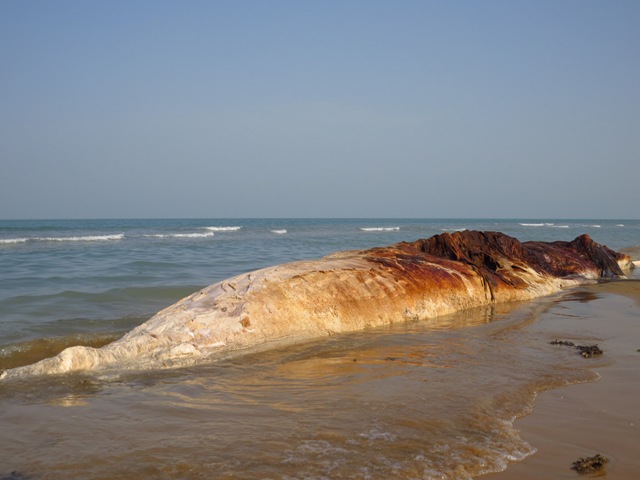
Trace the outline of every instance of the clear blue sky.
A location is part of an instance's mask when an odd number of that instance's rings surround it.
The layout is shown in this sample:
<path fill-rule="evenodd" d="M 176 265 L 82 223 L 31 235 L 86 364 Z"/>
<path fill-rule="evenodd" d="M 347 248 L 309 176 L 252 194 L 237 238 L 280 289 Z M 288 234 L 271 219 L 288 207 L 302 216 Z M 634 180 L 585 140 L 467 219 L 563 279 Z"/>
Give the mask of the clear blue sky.
<path fill-rule="evenodd" d="M 0 218 L 203 217 L 419 217 L 640 218 L 640 1 L 570 0 L 444 1 L 322 1 L 2 0 L 0 10 Z"/>

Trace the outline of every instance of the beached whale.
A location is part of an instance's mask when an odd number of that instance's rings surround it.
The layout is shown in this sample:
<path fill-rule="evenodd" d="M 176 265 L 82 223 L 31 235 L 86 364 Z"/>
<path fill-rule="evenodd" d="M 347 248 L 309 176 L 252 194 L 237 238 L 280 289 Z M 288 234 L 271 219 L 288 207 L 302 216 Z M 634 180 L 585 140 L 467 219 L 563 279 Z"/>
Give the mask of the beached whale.
<path fill-rule="evenodd" d="M 34 364 L 3 371 L 0 378 L 7 379 L 36 375 L 83 371 L 154 369 L 183 366 L 239 354 L 292 344 L 340 333 L 415 319 L 429 319 L 464 309 L 493 303 L 525 300 L 556 292 L 563 288 L 603 278 L 622 277 L 633 265 L 629 256 L 615 252 L 583 235 L 570 242 L 523 242 L 499 232 L 463 231 L 438 235 L 431 238 L 365 250 L 340 252 L 316 260 L 292 262 L 243 274 L 207 287 L 166 308 L 118 340 L 101 348 L 78 346 L 68 348 L 56 356 Z"/>

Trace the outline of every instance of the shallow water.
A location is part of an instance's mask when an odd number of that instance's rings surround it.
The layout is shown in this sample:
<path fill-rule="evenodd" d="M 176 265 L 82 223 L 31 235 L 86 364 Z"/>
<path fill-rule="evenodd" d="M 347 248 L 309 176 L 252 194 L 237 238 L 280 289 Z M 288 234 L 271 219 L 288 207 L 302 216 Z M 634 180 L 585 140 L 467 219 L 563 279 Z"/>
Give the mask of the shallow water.
<path fill-rule="evenodd" d="M 603 351 L 602 357 L 595 363 L 586 358 L 583 365 L 599 374 L 599 381 L 548 391 L 538 397 L 532 414 L 518 420 L 515 424 L 521 431 L 521 436 L 535 446 L 537 452 L 523 461 L 509 466 L 506 471 L 485 477 L 497 480 L 577 479 L 576 472 L 570 468 L 577 459 L 599 454 L 610 460 L 605 468 L 595 476 L 600 479 L 636 479 L 640 470 L 640 458 L 637 454 L 640 440 L 640 412 L 637 407 L 640 389 L 640 281 L 635 274 L 636 280 L 604 283 L 577 288 L 537 322 L 529 327 L 530 333 L 543 337 L 555 337 L 583 344 L 598 344 Z M 573 353 L 572 349 L 559 346 L 559 353 Z"/>
<path fill-rule="evenodd" d="M 1 465 L 7 473 L 13 471 L 41 479 L 72 478 L 96 479 L 119 478 L 227 478 L 250 479 L 275 478 L 432 478 L 461 479 L 505 468 L 507 462 L 524 458 L 534 451 L 514 430 L 512 420 L 530 410 L 537 392 L 561 385 L 595 379 L 577 355 L 571 355 L 530 334 L 528 326 L 554 310 L 571 308 L 571 297 L 568 302 L 547 298 L 529 303 L 474 310 L 432 321 L 398 325 L 357 334 L 334 337 L 326 341 L 249 356 L 232 361 L 179 370 L 117 376 L 65 376 L 0 385 Z"/>

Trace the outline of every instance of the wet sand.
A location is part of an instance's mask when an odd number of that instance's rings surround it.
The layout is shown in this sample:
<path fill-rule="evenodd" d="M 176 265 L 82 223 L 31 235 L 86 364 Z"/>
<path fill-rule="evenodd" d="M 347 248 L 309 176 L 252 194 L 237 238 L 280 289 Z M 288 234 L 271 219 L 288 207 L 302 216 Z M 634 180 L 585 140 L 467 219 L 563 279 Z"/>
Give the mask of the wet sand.
<path fill-rule="evenodd" d="M 570 468 L 575 460 L 600 453 L 610 460 L 605 469 L 598 474 L 598 478 L 625 479 L 640 478 L 640 411 L 638 404 L 640 393 L 640 279 L 594 285 L 578 289 L 577 294 L 584 295 L 584 313 L 579 316 L 567 316 L 560 325 L 543 320 L 533 327 L 546 339 L 553 332 L 567 336 L 573 331 L 573 338 L 562 338 L 582 344 L 597 343 L 604 352 L 605 365 L 594 369 L 601 376 L 597 382 L 570 386 L 541 393 L 531 414 L 516 421 L 514 426 L 520 430 L 521 437 L 537 449 L 536 453 L 519 462 L 511 463 L 505 471 L 481 477 L 492 480 L 565 479 L 584 477 Z"/>

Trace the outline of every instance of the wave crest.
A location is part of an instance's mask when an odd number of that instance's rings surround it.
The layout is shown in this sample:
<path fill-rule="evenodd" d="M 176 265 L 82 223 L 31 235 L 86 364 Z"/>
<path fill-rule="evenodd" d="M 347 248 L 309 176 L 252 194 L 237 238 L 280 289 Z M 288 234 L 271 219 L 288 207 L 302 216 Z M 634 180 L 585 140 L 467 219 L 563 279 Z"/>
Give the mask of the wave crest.
<path fill-rule="evenodd" d="M 27 242 L 30 238 L 7 238 L 5 239 L 0 239 L 0 244 L 10 244 L 23 243 Z"/>
<path fill-rule="evenodd" d="M 193 233 L 184 233 L 162 234 L 147 234 L 142 236 L 148 237 L 157 238 L 206 238 L 214 236 L 214 232 L 197 232 Z"/>
<path fill-rule="evenodd" d="M 206 227 L 203 227 L 207 230 L 214 232 L 239 231 L 238 230 L 242 229 L 242 226 L 210 226 Z"/>
<path fill-rule="evenodd" d="M 38 241 L 43 242 L 94 242 L 120 240 L 125 238 L 124 233 L 119 234 L 99 235 L 88 235 L 64 237 L 42 237 L 20 238 L 12 238 L 0 239 L 0 244 L 10 244 L 32 242 Z"/>
<path fill-rule="evenodd" d="M 399 231 L 401 227 L 360 227 L 359 230 L 367 232 L 390 231 Z"/>

